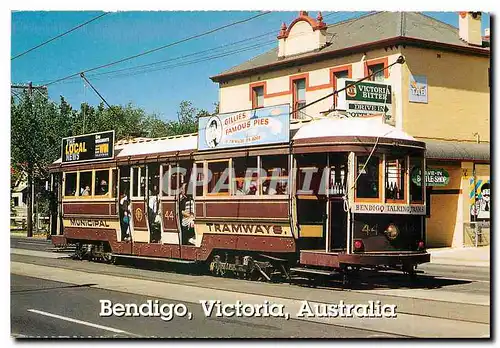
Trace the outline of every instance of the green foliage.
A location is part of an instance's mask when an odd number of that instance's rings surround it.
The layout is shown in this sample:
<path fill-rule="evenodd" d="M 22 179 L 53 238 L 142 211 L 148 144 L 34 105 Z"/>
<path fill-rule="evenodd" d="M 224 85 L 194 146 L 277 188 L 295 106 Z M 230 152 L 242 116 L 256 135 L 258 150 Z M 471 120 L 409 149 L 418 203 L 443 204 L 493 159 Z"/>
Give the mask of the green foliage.
<path fill-rule="evenodd" d="M 165 121 L 153 114 L 148 114 L 142 109 L 131 104 L 108 108 L 102 103 L 95 107 L 83 102 L 77 111 L 61 96 L 58 104 L 50 100 L 44 95 L 34 92 L 31 98 L 25 91 L 20 101 L 11 100 L 11 161 L 14 168 L 19 172 L 32 173 L 34 178 L 46 178 L 46 167 L 61 155 L 61 140 L 65 137 L 110 130 L 115 130 L 116 140 L 139 137 L 163 137 L 197 132 L 198 118 L 211 115 L 208 111 L 194 107 L 190 101 L 181 101 L 177 115 L 177 120 L 171 121 Z M 215 111 L 218 112 L 218 103 L 214 103 Z"/>

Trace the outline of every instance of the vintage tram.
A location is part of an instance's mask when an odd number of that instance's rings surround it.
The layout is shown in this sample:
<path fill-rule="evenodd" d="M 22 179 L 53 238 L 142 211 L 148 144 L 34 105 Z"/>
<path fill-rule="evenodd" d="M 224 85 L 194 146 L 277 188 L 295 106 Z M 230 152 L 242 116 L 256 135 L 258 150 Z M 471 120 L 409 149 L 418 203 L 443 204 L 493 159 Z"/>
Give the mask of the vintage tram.
<path fill-rule="evenodd" d="M 114 132 L 63 139 L 63 157 L 51 165 L 51 185 L 59 200 L 51 220 L 52 243 L 57 246 L 76 244 L 78 257 L 111 261 L 117 257 L 203 264 L 214 274 L 221 275 L 229 272 L 250 277 L 255 273 L 269 280 L 276 274 L 288 277 L 290 272 L 325 274 L 341 271 L 345 276 L 350 269 L 388 267 L 414 274 L 416 265 L 430 261 L 430 256 L 425 249 L 425 186 L 421 177 L 425 167 L 425 144 L 384 122 L 381 116 L 358 117 L 354 118 L 331 115 L 314 119 L 290 122 L 289 106 L 276 106 L 200 119 L 199 133 L 151 140 L 146 138 L 114 142 Z"/>

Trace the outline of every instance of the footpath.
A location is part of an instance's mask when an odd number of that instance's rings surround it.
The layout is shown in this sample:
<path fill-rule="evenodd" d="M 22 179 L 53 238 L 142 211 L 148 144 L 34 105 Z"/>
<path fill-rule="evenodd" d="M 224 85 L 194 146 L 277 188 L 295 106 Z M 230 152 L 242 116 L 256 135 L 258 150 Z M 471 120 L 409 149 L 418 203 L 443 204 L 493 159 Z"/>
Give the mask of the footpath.
<path fill-rule="evenodd" d="M 426 249 L 431 255 L 431 263 L 434 264 L 457 265 L 465 266 L 484 267 L 490 267 L 490 246 L 486 246 L 482 247 L 475 247 L 453 248 L 444 248 Z"/>

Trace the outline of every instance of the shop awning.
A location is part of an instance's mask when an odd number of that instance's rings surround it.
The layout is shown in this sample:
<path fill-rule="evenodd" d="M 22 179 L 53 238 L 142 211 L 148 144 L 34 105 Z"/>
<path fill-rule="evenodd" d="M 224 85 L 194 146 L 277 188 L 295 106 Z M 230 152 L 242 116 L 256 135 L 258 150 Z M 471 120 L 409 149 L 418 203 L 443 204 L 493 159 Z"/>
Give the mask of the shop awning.
<path fill-rule="evenodd" d="M 426 140 L 427 158 L 432 159 L 462 160 L 490 161 L 490 143 L 480 143 L 458 142 L 446 141 Z"/>

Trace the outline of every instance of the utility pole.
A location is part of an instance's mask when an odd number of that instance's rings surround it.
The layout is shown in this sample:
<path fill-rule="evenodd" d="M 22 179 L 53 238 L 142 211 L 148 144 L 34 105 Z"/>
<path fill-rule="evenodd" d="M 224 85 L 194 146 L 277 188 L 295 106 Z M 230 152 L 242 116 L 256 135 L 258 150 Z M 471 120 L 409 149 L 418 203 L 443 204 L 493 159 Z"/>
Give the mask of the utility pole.
<path fill-rule="evenodd" d="M 27 237 L 33 237 L 33 220 L 35 196 L 35 190 L 33 182 L 34 176 L 33 178 L 34 170 L 33 163 L 28 163 L 27 173 Z M 11 90 L 18 89 L 27 90 L 30 102 L 32 102 L 33 90 L 43 91 L 47 92 L 47 86 L 33 86 L 32 82 L 30 82 L 26 85 L 19 85 L 11 84 Z"/>

